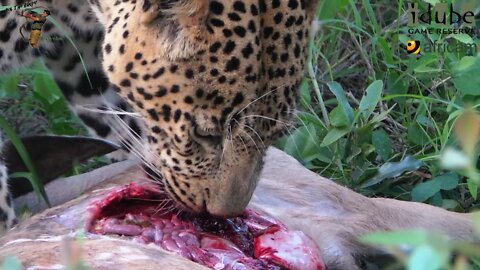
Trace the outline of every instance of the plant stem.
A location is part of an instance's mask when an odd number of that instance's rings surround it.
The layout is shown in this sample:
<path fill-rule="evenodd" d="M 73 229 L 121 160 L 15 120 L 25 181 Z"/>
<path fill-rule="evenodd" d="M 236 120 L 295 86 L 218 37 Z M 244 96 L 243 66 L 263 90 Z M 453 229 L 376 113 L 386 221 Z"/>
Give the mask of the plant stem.
<path fill-rule="evenodd" d="M 329 127 L 330 126 L 330 122 L 327 110 L 320 90 L 319 85 L 316 78 L 314 69 L 313 65 L 314 43 L 315 34 L 313 30 L 310 31 L 308 49 L 307 67 L 309 75 L 312 81 L 315 92 L 318 99 L 322 114 L 323 119 L 325 124 L 325 126 Z"/>

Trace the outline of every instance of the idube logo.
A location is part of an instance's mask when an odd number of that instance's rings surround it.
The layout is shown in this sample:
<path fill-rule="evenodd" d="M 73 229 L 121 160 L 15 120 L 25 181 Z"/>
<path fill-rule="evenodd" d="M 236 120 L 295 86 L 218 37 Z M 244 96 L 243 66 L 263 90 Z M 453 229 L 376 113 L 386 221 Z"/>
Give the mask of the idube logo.
<path fill-rule="evenodd" d="M 461 10 L 455 10 L 453 4 L 442 3 L 438 3 L 434 6 L 428 3 L 427 11 L 422 13 L 416 3 L 408 3 L 408 26 L 412 27 L 418 25 L 419 23 L 431 25 L 433 23 L 445 26 L 455 24 L 461 24 L 465 26 L 471 27 L 475 27 L 475 18 L 473 1 L 462 4 Z"/>
<path fill-rule="evenodd" d="M 427 11 L 422 12 L 418 3 L 407 3 L 408 10 L 407 11 L 408 18 L 409 34 L 463 34 L 474 35 L 476 34 L 475 21 L 475 0 L 466 1 L 456 9 L 453 4 L 441 3 L 437 3 L 434 7 L 430 4 L 427 5 Z M 417 28 L 420 26 L 425 26 L 427 27 Z"/>

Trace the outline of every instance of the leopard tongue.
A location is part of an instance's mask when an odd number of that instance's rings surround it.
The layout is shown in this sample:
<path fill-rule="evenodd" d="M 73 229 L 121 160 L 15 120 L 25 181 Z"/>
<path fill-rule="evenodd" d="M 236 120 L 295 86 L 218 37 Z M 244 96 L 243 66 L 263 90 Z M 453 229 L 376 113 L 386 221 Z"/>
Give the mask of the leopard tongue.
<path fill-rule="evenodd" d="M 102 234 L 113 234 L 133 237 L 136 241 L 147 244 L 152 243 L 160 246 L 164 249 L 178 254 L 184 257 L 213 269 L 254 269 L 279 270 L 283 269 L 300 270 L 318 270 L 325 269 L 323 262 L 318 256 L 318 249 L 314 242 L 300 231 L 288 231 L 285 225 L 270 217 L 248 209 L 241 216 L 231 219 L 196 218 L 192 220 L 184 220 L 173 214 L 159 215 L 156 211 L 155 200 L 163 195 L 153 187 L 130 184 L 109 194 L 103 199 L 94 203 L 89 206 L 90 217 L 87 223 L 87 230 L 93 233 Z"/>

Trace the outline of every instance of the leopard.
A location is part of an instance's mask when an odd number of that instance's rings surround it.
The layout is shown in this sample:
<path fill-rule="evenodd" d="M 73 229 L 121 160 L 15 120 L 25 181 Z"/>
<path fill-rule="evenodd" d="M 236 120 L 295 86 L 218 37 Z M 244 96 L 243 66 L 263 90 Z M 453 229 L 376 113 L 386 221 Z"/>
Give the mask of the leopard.
<path fill-rule="evenodd" d="M 100 59 L 104 31 L 86 1 L 36 1 L 38 6 L 51 12 L 51 17 L 56 19 L 55 22 L 48 20 L 42 28 L 42 38 L 37 49 L 31 48 L 25 36 L 31 28 L 32 23 L 17 14 L 19 8 L 31 2 L 23 0 L 0 0 L 0 21 L 0 74 L 4 74 L 21 68 L 30 66 L 36 61 L 41 61 L 47 67 L 69 105 L 70 110 L 81 120 L 92 136 L 102 138 L 122 145 L 122 149 L 108 156 L 113 161 L 117 161 L 132 158 L 129 145 L 128 138 L 133 134 L 137 137 L 142 138 L 141 121 L 128 115 L 110 115 L 97 112 L 106 108 L 115 108 L 119 111 L 127 112 L 131 111 L 127 102 L 116 94 L 108 80 L 103 70 Z M 8 189 L 8 185 L 15 182 L 9 180 L 5 157 L 0 152 L 0 235 L 16 223 L 16 219 L 11 194 Z M 129 136 L 123 136 L 116 126 L 128 127 Z M 4 140 L 0 129 L 0 149 Z M 68 42 L 67 36 L 73 41 Z"/>
<path fill-rule="evenodd" d="M 38 6 L 49 10 L 57 25 L 48 20 L 41 34 L 63 42 L 41 42 L 38 49 L 31 48 L 16 30 L 26 20 L 11 11 L 0 11 L 0 71 L 5 72 L 42 59 L 69 103 L 70 108 L 83 122 L 93 136 L 107 139 L 122 145 L 122 149 L 112 155 L 115 159 L 135 158 L 140 159 L 147 174 L 167 195 L 177 208 L 189 213 L 225 217 L 237 216 L 246 208 L 256 187 L 266 150 L 289 129 L 295 120 L 299 86 L 304 76 L 311 27 L 319 0 L 75 0 L 38 0 Z M 8 195 L 7 174 L 4 167 L 0 167 L 0 219 L 0 226 L 10 227 L 15 218 Z M 26 0 L 0 0 L 2 6 L 23 5 Z"/>

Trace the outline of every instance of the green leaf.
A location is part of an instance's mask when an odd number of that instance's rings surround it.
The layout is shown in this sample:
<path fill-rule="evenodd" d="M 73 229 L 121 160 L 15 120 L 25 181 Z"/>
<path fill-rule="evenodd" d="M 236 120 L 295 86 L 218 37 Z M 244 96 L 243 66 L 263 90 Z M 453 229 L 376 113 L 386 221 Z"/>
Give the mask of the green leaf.
<path fill-rule="evenodd" d="M 472 213 L 471 215 L 475 225 L 475 227 L 478 233 L 480 233 L 480 212 L 474 212 L 476 213 Z"/>
<path fill-rule="evenodd" d="M 467 183 L 468 189 L 471 195 L 475 200 L 477 199 L 478 191 L 478 186 L 476 182 L 473 179 L 469 178 L 468 180 L 467 178 Z"/>
<path fill-rule="evenodd" d="M 8 256 L 4 258 L 3 263 L 1 269 L 4 270 L 21 270 L 22 268 L 22 266 L 19 260 L 15 257 Z"/>
<path fill-rule="evenodd" d="M 337 13 L 342 12 L 345 8 L 348 3 L 348 0 L 338 0 L 334 1 L 321 1 L 319 7 L 317 15 L 318 20 L 323 20 L 335 18 Z"/>
<path fill-rule="evenodd" d="M 422 146 L 424 146 L 429 140 L 425 133 L 424 132 L 418 125 L 419 124 L 412 124 L 414 125 L 410 125 L 407 130 L 407 139 L 415 145 Z"/>
<path fill-rule="evenodd" d="M 420 66 L 414 69 L 415 73 L 437 73 L 442 71 L 442 69 L 436 67 L 424 66 Z"/>
<path fill-rule="evenodd" d="M 412 64 L 412 65 L 408 68 L 413 70 L 415 72 L 420 73 L 437 72 L 441 70 L 438 67 L 438 63 L 440 60 L 440 56 L 435 54 L 429 54 L 423 56 L 413 63 Z"/>
<path fill-rule="evenodd" d="M 455 210 L 458 206 L 459 208 L 459 202 L 458 202 L 455 200 L 448 199 L 444 199 L 442 204 L 441 207 L 445 209 L 451 210 Z"/>
<path fill-rule="evenodd" d="M 347 117 L 344 112 L 340 107 L 341 106 L 338 106 L 332 110 L 329 115 L 330 115 L 330 117 L 331 125 L 338 128 L 350 126 L 350 123 Z"/>
<path fill-rule="evenodd" d="M 477 75 L 480 74 L 480 61 L 477 60 L 475 64 L 464 70 L 460 73 L 455 75 L 454 80 L 453 78 L 453 83 L 457 90 L 464 94 L 476 96 L 480 96 L 480 76 Z"/>
<path fill-rule="evenodd" d="M 345 135 L 350 132 L 350 128 L 333 128 L 333 129 L 329 131 L 322 142 L 320 146 L 323 147 L 329 146 L 331 144 L 337 141 Z"/>
<path fill-rule="evenodd" d="M 411 194 L 412 198 L 412 201 L 421 202 L 423 202 L 430 198 L 440 191 L 440 187 L 436 181 L 428 181 L 419 184 L 413 189 Z"/>
<path fill-rule="evenodd" d="M 395 177 L 399 176 L 404 173 L 409 171 L 413 171 L 418 169 L 422 166 L 422 162 L 417 160 L 411 156 L 407 156 L 406 158 L 399 162 L 388 162 L 381 166 L 378 171 L 377 175 L 372 178 L 362 185 L 361 188 L 366 188 L 380 183 L 386 179 Z"/>
<path fill-rule="evenodd" d="M 459 73 L 473 66 L 476 62 L 478 60 L 477 57 L 471 56 L 463 56 L 462 59 L 453 65 L 453 70 L 457 73 Z"/>
<path fill-rule="evenodd" d="M 374 116 L 370 121 L 371 124 L 379 123 L 386 119 L 390 113 L 392 111 L 393 107 L 385 111 L 384 111 Z"/>
<path fill-rule="evenodd" d="M 474 41 L 470 35 L 466 34 L 456 34 L 449 36 L 457 40 L 462 43 L 466 44 L 470 44 L 474 43 Z"/>
<path fill-rule="evenodd" d="M 50 203 L 48 197 L 42 184 L 39 179 L 38 175 L 25 147 L 15 132 L 10 126 L 5 118 L 0 114 L 0 128 L 7 136 L 16 149 L 19 155 L 29 171 L 28 173 L 24 173 L 24 175 L 30 182 L 33 188 L 37 195 L 42 197 L 48 206 L 50 207 Z"/>
<path fill-rule="evenodd" d="M 378 23 L 376 14 L 375 13 L 370 0 L 362 0 L 362 6 L 364 10 L 365 10 L 370 24 L 373 29 L 374 33 L 379 33 L 380 31 L 380 27 Z"/>
<path fill-rule="evenodd" d="M 353 123 L 354 117 L 354 111 L 350 105 L 346 96 L 344 90 L 340 84 L 336 82 L 330 82 L 326 84 L 330 90 L 336 97 L 339 105 L 342 109 L 349 122 L 349 125 Z"/>
<path fill-rule="evenodd" d="M 365 125 L 364 125 L 359 128 L 358 127 L 355 131 L 356 142 L 355 143 L 359 145 L 366 144 L 371 144 L 372 135 L 374 126 L 374 125 L 370 123 Z"/>
<path fill-rule="evenodd" d="M 374 131 L 372 134 L 372 143 L 374 146 L 376 151 L 383 160 L 386 161 L 390 158 L 392 151 L 392 147 L 388 136 L 384 130 L 380 129 L 381 130 Z"/>
<path fill-rule="evenodd" d="M 43 74 L 39 74 L 35 76 L 33 83 L 33 91 L 48 102 L 48 104 L 52 104 L 58 100 L 59 100 L 61 96 L 58 87 L 54 81 L 48 76 L 42 75 Z"/>
<path fill-rule="evenodd" d="M 382 37 L 378 37 L 378 44 L 382 51 L 385 59 L 386 64 L 390 65 L 392 67 L 396 67 L 396 63 L 393 57 L 392 51 L 389 45 L 385 39 L 385 38 Z"/>
<path fill-rule="evenodd" d="M 442 256 L 434 248 L 429 245 L 423 245 L 423 246 L 416 248 L 413 253 L 408 260 L 408 270 L 437 270 L 442 269 L 443 261 Z"/>
<path fill-rule="evenodd" d="M 359 109 L 362 114 L 365 121 L 367 121 L 370 116 L 373 112 L 379 102 L 381 98 L 383 87 L 383 82 L 379 80 L 378 80 L 370 84 L 366 90 L 366 93 L 360 102 Z"/>
<path fill-rule="evenodd" d="M 416 122 L 419 123 L 419 124 L 429 128 L 433 128 L 435 127 L 433 122 L 431 118 L 426 117 L 424 114 L 420 114 L 416 119 Z"/>
<path fill-rule="evenodd" d="M 301 84 L 299 88 L 300 94 L 300 100 L 303 107 L 308 108 L 308 107 L 311 103 L 311 97 L 310 92 L 309 85 L 308 81 L 304 79 Z"/>
<path fill-rule="evenodd" d="M 437 5 L 435 4 L 442 2 L 439 0 L 423 0 L 428 3 L 429 3 L 433 6 Z"/>
<path fill-rule="evenodd" d="M 449 172 L 435 178 L 434 179 L 440 183 L 440 188 L 443 190 L 452 190 L 456 188 L 457 188 L 459 181 L 459 176 L 455 173 Z"/>
<path fill-rule="evenodd" d="M 427 200 L 432 197 L 441 190 L 450 190 L 454 189 L 458 186 L 459 178 L 457 174 L 453 173 L 447 173 L 440 176 L 436 177 L 431 180 L 421 183 L 415 186 L 415 187 L 412 191 L 412 201 L 423 202 Z"/>
<path fill-rule="evenodd" d="M 7 97 L 11 98 L 15 98 L 19 96 L 19 91 L 18 93 L 17 89 L 19 78 L 19 74 L 17 73 L 13 73 L 12 75 L 6 76 L 2 78 L 2 83 L 0 89 L 0 98 L 4 98 Z"/>
<path fill-rule="evenodd" d="M 394 232 L 376 232 L 365 235 L 360 238 L 360 241 L 367 244 L 380 245 L 402 245 L 417 246 L 425 244 L 428 240 L 428 236 L 426 232 L 422 231 L 398 231 Z"/>
<path fill-rule="evenodd" d="M 404 80 L 400 75 L 394 72 L 391 72 L 388 76 L 387 81 L 386 88 L 385 92 L 389 95 L 399 95 L 406 94 L 408 91 L 408 81 Z M 399 105 L 402 109 L 405 105 L 405 98 L 395 98 L 395 103 Z"/>
<path fill-rule="evenodd" d="M 303 164 L 306 164 L 314 159 L 318 159 L 322 161 L 327 163 L 331 162 L 331 158 L 326 155 L 322 148 L 318 144 L 318 137 L 317 132 L 313 124 L 309 124 L 300 127 L 293 132 L 286 140 L 283 150 L 298 160 Z"/>

